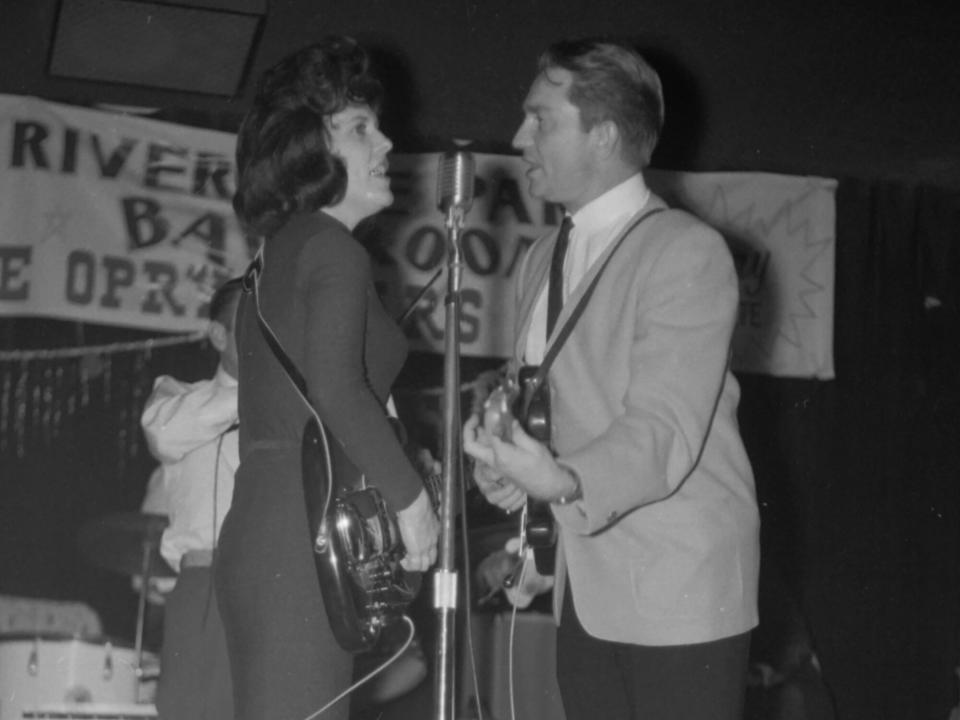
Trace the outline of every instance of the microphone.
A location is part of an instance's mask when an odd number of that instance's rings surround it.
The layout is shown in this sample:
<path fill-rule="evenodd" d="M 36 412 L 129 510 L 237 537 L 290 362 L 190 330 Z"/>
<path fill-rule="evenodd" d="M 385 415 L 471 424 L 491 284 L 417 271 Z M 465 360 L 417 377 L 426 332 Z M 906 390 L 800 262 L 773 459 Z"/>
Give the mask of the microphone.
<path fill-rule="evenodd" d="M 447 216 L 447 227 L 458 226 L 472 206 L 474 191 L 475 161 L 472 153 L 464 150 L 442 152 L 439 159 L 437 194 L 438 208 Z"/>

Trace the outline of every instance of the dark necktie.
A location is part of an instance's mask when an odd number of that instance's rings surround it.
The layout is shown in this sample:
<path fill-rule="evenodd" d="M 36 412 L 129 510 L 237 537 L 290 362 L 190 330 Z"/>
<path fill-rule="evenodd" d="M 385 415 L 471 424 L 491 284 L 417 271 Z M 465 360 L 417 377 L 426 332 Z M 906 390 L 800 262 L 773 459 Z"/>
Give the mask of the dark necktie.
<path fill-rule="evenodd" d="M 572 220 L 569 215 L 565 215 L 561 224 L 551 261 L 548 290 L 547 319 L 547 339 L 551 335 L 563 305 L 563 267 L 570 231 L 573 225 Z"/>

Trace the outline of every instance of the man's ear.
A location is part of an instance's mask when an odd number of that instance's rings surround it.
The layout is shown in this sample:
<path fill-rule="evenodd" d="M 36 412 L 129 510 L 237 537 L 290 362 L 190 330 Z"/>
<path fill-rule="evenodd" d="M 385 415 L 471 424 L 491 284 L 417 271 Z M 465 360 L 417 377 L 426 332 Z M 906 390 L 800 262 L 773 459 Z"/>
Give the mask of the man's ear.
<path fill-rule="evenodd" d="M 619 127 L 612 120 L 605 120 L 596 123 L 591 129 L 590 132 L 593 138 L 593 144 L 601 158 L 608 158 L 615 152 L 619 145 L 620 139 Z"/>
<path fill-rule="evenodd" d="M 210 321 L 207 333 L 209 340 L 216 350 L 221 353 L 226 350 L 228 339 L 228 331 L 225 325 L 218 321 Z"/>

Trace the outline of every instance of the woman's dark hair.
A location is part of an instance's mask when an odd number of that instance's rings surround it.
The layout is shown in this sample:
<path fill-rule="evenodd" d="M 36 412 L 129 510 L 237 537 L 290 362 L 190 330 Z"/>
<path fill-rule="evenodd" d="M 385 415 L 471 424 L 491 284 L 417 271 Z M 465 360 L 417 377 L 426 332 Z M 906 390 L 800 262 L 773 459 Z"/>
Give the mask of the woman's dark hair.
<path fill-rule="evenodd" d="M 353 39 L 343 36 L 331 36 L 290 55 L 263 73 L 259 81 L 254 100 L 240 127 L 236 148 L 237 188 L 233 201 L 234 211 L 247 233 L 267 237 L 280 228 L 293 213 L 313 211 L 337 203 L 346 191 L 346 167 L 329 150 L 329 136 L 324 120 L 352 105 L 367 105 L 377 112 L 382 96 L 382 86 L 370 73 L 368 55 Z"/>
<path fill-rule="evenodd" d="M 561 41 L 549 47 L 539 59 L 539 71 L 544 72 L 557 67 L 568 70 L 573 76 L 568 95 L 571 104 L 579 108 L 583 129 L 588 132 L 596 123 L 609 120 L 616 124 L 623 139 L 627 159 L 640 168 L 647 166 L 658 141 L 664 120 L 664 106 L 662 88 L 658 74 L 639 54 L 627 45 L 612 41 L 587 39 Z"/>

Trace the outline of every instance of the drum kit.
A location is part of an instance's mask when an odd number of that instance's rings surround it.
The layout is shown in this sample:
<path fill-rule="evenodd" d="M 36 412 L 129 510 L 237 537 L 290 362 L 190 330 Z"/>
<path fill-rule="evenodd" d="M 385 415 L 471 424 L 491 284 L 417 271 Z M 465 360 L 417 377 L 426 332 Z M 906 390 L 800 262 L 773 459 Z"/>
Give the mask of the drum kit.
<path fill-rule="evenodd" d="M 95 566 L 138 578 L 138 609 L 134 647 L 106 640 L 45 633 L 19 633 L 0 636 L 0 720 L 17 720 L 37 718 L 121 720 L 158 717 L 152 699 L 159 671 L 157 657 L 143 649 L 143 640 L 147 595 L 151 579 L 172 577 L 176 575 L 159 553 L 161 535 L 168 522 L 166 516 L 131 512 L 95 518 L 81 527 L 78 545 L 84 558 Z"/>

